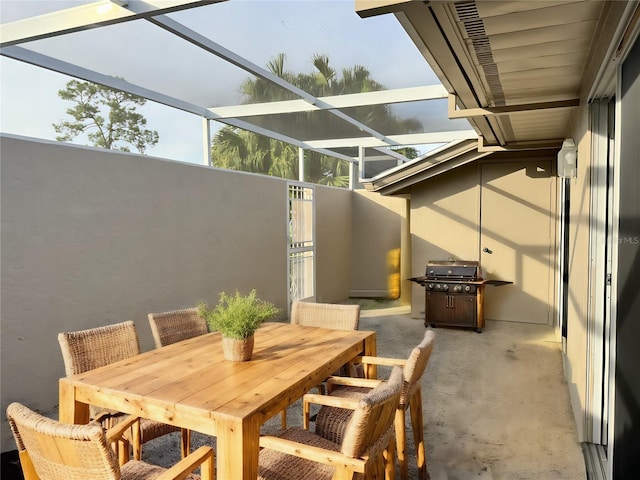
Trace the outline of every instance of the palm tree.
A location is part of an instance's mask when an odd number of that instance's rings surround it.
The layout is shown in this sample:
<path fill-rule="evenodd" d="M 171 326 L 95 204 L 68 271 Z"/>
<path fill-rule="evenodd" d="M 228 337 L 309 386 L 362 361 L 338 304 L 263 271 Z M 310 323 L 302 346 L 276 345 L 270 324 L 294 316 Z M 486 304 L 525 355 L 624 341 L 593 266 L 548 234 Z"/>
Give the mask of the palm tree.
<path fill-rule="evenodd" d="M 295 146 L 227 125 L 214 136 L 212 150 L 212 160 L 214 165 L 226 168 L 265 174 L 292 179 L 298 179 L 298 150 Z M 371 78 L 370 72 L 361 65 L 343 69 L 340 76 L 331 65 L 327 55 L 315 54 L 312 59 L 315 72 L 295 74 L 285 69 L 285 54 L 280 54 L 266 65 L 270 72 L 316 97 L 382 90 L 383 86 Z M 338 119 L 329 112 L 300 112 L 253 118 L 249 119 L 258 125 L 296 138 L 315 139 L 362 135 L 358 129 Z M 348 162 L 308 150 L 305 155 L 305 180 L 314 183 L 344 187 L 348 186 L 349 172 Z M 374 105 L 350 108 L 348 114 L 374 129 L 385 131 L 390 129 L 400 132 L 410 133 L 420 130 L 421 124 L 415 119 L 397 119 L 386 105 Z M 262 78 L 248 79 L 240 88 L 247 104 L 288 100 L 298 98 L 295 94 Z"/>

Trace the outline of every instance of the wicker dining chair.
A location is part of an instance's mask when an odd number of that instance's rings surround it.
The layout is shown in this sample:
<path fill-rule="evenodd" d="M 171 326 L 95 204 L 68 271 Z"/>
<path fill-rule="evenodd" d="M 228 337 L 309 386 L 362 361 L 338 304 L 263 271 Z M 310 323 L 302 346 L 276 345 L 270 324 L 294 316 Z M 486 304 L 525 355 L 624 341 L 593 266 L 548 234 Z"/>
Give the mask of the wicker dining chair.
<path fill-rule="evenodd" d="M 360 309 L 359 305 L 330 304 L 326 303 L 316 303 L 297 301 L 293 301 L 291 307 L 291 314 L 290 323 L 306 326 L 329 328 L 343 330 L 355 330 L 359 329 Z"/>
<path fill-rule="evenodd" d="M 258 480 L 281 480 L 299 478 L 311 478 L 318 480 L 363 478 L 368 479 L 393 479 L 395 474 L 395 432 L 393 423 L 403 384 L 403 373 L 399 366 L 392 370 L 389 380 L 380 384 L 358 400 L 314 394 L 305 394 L 303 398 L 303 428 L 294 427 L 287 429 L 279 436 L 262 436 L 259 442 L 260 446 L 258 476 Z M 342 441 L 338 444 L 309 430 L 309 413 L 311 403 L 321 405 L 321 410 L 325 408 L 339 408 L 350 413 Z"/>
<path fill-rule="evenodd" d="M 75 425 L 65 424 L 43 416 L 18 403 L 11 403 L 7 409 L 7 417 L 19 452 L 19 456 L 25 480 L 167 480 L 171 479 L 206 480 L 214 480 L 214 450 L 210 447 L 201 447 L 169 469 L 135 460 L 120 465 L 116 455 L 111 447 L 136 418 L 128 417 L 107 431 L 97 422 L 92 422 L 86 425 Z M 198 468 L 202 469 L 199 476 L 188 472 L 193 472 Z"/>
<path fill-rule="evenodd" d="M 395 419 L 395 425 L 397 446 L 396 450 L 402 480 L 406 480 L 408 476 L 408 467 L 406 459 L 406 439 L 405 418 L 407 409 L 410 414 L 416 453 L 418 472 L 420 480 L 427 480 L 429 476 L 426 461 L 426 450 L 424 438 L 421 386 L 421 379 L 429 361 L 435 342 L 435 332 L 427 329 L 420 344 L 413 348 L 407 360 L 365 356 L 358 359 L 364 364 L 370 364 L 384 366 L 402 366 L 404 370 L 404 383 Z M 366 394 L 380 381 L 360 378 L 332 377 L 327 380 L 327 389 L 328 395 L 346 398 L 358 398 Z M 319 434 L 336 442 L 340 442 L 346 430 L 346 418 L 343 411 L 323 408 L 316 415 L 316 430 Z"/>
<path fill-rule="evenodd" d="M 58 339 L 62 353 L 67 376 L 78 374 L 113 363 L 117 361 L 132 357 L 140 353 L 139 341 L 134 322 L 126 321 L 121 323 L 72 332 L 63 332 L 58 334 Z M 180 428 L 152 420 L 141 418 L 139 422 L 135 423 L 131 432 L 125 434 L 125 439 L 130 440 L 133 448 L 134 460 L 141 460 L 141 444 L 164 435 L 181 430 Z M 100 421 L 104 428 L 109 428 L 123 419 L 126 414 L 90 405 L 90 419 Z M 189 447 L 188 437 L 183 430 L 182 439 L 182 457 L 187 456 Z"/>
<path fill-rule="evenodd" d="M 208 333 L 208 326 L 205 320 L 199 315 L 197 307 L 157 313 L 149 313 L 148 317 L 156 348 L 171 344 Z"/>
<path fill-rule="evenodd" d="M 293 301 L 291 307 L 290 323 L 305 326 L 328 328 L 342 330 L 357 330 L 359 326 L 360 312 L 360 305 L 352 305 L 303 302 L 301 301 Z M 335 375 L 347 375 L 349 371 L 349 366 L 343 366 L 339 372 L 335 372 Z M 286 428 L 287 421 L 286 417 L 287 411 L 286 409 L 282 411 L 282 429 Z M 324 393 L 324 386 L 321 382 L 317 387 L 320 393 Z"/>

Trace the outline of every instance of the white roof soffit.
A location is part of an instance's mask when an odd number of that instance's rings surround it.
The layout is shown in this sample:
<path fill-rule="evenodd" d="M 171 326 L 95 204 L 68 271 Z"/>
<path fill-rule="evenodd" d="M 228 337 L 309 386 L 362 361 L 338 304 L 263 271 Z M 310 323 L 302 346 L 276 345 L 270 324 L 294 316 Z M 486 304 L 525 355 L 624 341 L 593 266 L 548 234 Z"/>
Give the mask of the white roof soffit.
<path fill-rule="evenodd" d="M 364 183 L 366 188 L 384 195 L 404 194 L 409 193 L 407 189 L 413 185 L 489 155 L 492 152 L 480 152 L 477 148 L 477 141 L 470 139 L 453 141 L 417 159 L 389 170 Z"/>

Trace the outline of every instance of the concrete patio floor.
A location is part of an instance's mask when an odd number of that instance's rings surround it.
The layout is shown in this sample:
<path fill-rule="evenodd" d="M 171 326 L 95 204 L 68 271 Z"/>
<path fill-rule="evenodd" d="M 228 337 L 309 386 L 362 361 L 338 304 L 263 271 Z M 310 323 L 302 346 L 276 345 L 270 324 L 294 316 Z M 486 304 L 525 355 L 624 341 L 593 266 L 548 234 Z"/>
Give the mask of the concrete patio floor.
<path fill-rule="evenodd" d="M 428 467 L 432 480 L 556 480 L 578 480 L 587 478 L 583 454 L 570 408 L 568 388 L 562 372 L 561 346 L 551 327 L 531 324 L 488 321 L 483 333 L 462 329 L 436 328 L 436 344 L 423 380 L 423 403 Z M 360 330 L 377 330 L 378 356 L 405 358 L 422 337 L 425 328 L 421 319 L 410 318 L 405 308 L 362 310 Z M 179 460 L 179 435 L 173 435 L 144 444 L 143 458 L 150 462 L 168 466 Z M 288 409 L 288 425 L 301 426 L 301 405 L 298 401 Z M 263 434 L 274 434 L 280 430 L 280 416 L 275 416 L 263 426 Z M 192 446 L 215 445 L 215 439 L 194 432 Z M 409 473 L 411 479 L 417 478 L 415 455 L 410 453 Z M 408 449 L 414 448 L 409 432 Z M 379 374 L 381 378 L 387 373 L 381 368 Z M 306 479 L 301 471 L 300 480 Z"/>

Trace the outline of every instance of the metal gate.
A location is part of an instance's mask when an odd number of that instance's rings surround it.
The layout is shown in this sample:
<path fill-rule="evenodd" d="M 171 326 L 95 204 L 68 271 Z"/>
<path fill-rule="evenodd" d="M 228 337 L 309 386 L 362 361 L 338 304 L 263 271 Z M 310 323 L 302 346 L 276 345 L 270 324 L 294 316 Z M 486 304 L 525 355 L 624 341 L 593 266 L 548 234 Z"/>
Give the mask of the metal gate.
<path fill-rule="evenodd" d="M 291 183 L 288 186 L 288 260 L 289 264 L 288 273 L 289 297 L 289 306 L 293 300 L 315 300 L 315 223 L 314 188 Z"/>

